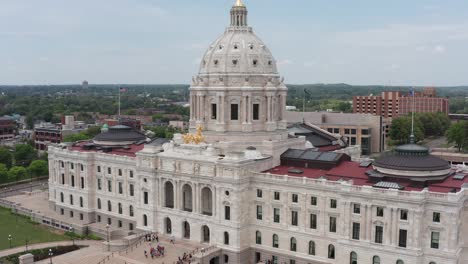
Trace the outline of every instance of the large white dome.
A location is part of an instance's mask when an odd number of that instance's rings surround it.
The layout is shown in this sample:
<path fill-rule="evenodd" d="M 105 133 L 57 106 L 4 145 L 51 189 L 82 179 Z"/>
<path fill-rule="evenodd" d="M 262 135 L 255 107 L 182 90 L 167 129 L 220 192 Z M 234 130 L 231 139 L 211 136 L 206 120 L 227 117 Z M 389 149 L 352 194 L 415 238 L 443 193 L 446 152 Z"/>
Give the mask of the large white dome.
<path fill-rule="evenodd" d="M 266 45 L 255 35 L 250 27 L 229 27 L 222 36 L 212 43 L 204 55 L 200 67 L 199 74 L 255 74 L 278 74 L 275 59 Z"/>

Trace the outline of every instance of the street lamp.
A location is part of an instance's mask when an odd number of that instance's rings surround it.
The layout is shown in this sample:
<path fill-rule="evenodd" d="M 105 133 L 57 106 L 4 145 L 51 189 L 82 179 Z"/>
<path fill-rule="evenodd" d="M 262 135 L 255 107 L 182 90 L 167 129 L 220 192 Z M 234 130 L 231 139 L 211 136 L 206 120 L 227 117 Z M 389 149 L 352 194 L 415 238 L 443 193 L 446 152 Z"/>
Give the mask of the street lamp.
<path fill-rule="evenodd" d="M 26 251 L 28 251 L 28 244 L 29 240 L 27 238 L 25 242 L 26 242 Z"/>
<path fill-rule="evenodd" d="M 75 245 L 74 240 L 74 229 L 75 228 L 71 227 L 69 229 L 71 240 L 72 238 L 72 242 L 73 246 Z"/>
<path fill-rule="evenodd" d="M 12 236 L 10 233 L 8 236 L 9 244 L 9 248 L 13 247 L 12 246 L 11 244 L 12 242 Z"/>
<path fill-rule="evenodd" d="M 107 237 L 108 251 L 110 251 L 109 235 L 109 230 L 110 226 L 108 223 L 106 226 L 107 233 Z"/>
<path fill-rule="evenodd" d="M 50 264 L 52 264 L 52 260 L 53 254 L 52 249 L 49 249 L 49 251 L 48 255 L 50 259 Z"/>

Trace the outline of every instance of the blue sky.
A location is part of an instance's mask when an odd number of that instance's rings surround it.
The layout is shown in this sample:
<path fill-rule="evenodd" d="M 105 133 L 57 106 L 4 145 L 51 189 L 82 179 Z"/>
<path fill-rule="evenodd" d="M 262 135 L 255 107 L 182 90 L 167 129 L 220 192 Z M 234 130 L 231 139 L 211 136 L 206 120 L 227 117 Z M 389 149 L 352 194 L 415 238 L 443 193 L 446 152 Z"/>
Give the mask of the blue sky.
<path fill-rule="evenodd" d="M 188 83 L 198 70 L 198 63 L 205 50 L 224 30 L 228 23 L 228 12 L 235 0 L 67 0 L 0 0 L 0 84 L 75 84 L 87 79 L 91 83 L 146 83 L 150 84 L 171 83 Z M 249 23 L 272 51 L 278 63 L 280 71 L 288 83 L 330 83 L 408 85 L 468 85 L 468 1 L 463 0 L 255 0 L 245 0 L 249 10 Z"/>

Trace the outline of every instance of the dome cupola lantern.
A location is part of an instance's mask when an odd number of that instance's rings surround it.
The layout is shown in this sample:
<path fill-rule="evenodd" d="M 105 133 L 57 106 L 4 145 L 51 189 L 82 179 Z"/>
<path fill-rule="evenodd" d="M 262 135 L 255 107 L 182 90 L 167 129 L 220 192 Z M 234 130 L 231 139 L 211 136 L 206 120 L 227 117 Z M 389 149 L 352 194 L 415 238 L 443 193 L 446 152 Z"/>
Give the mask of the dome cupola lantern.
<path fill-rule="evenodd" d="M 230 14 L 231 12 L 231 26 L 234 27 L 244 27 L 248 26 L 247 20 L 247 16 L 248 12 L 246 7 L 243 3 L 242 0 L 237 0 L 235 4 L 232 8 Z"/>

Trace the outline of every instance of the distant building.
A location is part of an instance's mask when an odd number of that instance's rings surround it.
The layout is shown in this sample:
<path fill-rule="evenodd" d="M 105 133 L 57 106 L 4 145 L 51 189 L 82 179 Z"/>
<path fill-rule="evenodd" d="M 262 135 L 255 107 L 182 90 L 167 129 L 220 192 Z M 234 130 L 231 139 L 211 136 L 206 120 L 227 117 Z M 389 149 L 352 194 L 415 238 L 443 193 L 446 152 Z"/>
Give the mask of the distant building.
<path fill-rule="evenodd" d="M 8 117 L 0 117 L 0 141 L 9 140 L 11 140 L 15 138 L 15 135 L 17 130 L 17 126 L 16 122 L 12 119 Z"/>
<path fill-rule="evenodd" d="M 388 91 L 382 92 L 380 96 L 355 96 L 353 99 L 353 113 L 366 113 L 375 115 L 379 115 L 387 119 L 390 119 L 405 115 L 413 111 L 413 99 L 414 101 L 414 112 L 418 113 L 435 112 L 449 113 L 449 100 L 446 98 L 441 98 L 436 96 L 436 92 L 434 88 L 426 88 L 419 92 L 415 92 L 414 98 L 408 94 L 404 94 L 399 91 Z"/>
<path fill-rule="evenodd" d="M 369 155 L 372 153 L 378 153 L 385 150 L 385 138 L 387 126 L 381 116 L 366 114 L 338 113 L 328 112 L 304 112 L 286 111 L 286 118 L 290 124 L 293 123 L 302 122 L 304 117 L 306 123 L 311 123 L 333 134 L 338 134 L 347 138 L 347 143 L 349 146 L 360 145 L 362 150 L 362 155 Z"/>
<path fill-rule="evenodd" d="M 63 138 L 69 135 L 76 134 L 87 128 L 83 123 L 79 121 L 75 121 L 74 116 L 64 116 L 62 119 L 62 123 L 55 124 L 48 122 L 43 122 L 35 126 L 33 136 L 34 143 L 37 150 L 41 150 L 46 151 L 48 146 L 51 144 L 58 144 L 62 143 Z"/>
<path fill-rule="evenodd" d="M 169 121 L 169 126 L 171 126 L 175 128 L 177 128 L 181 130 L 184 130 L 188 129 L 188 122 L 182 121 Z"/>
<path fill-rule="evenodd" d="M 86 80 L 82 82 L 82 89 L 88 89 L 88 85 L 89 87 L 88 80 L 87 82 Z"/>
<path fill-rule="evenodd" d="M 106 119 L 102 121 L 103 124 L 107 124 L 109 126 L 124 125 L 132 128 L 136 130 L 141 130 L 142 128 L 142 124 L 141 120 L 134 119 L 128 118 L 121 118 L 119 119 Z"/>

